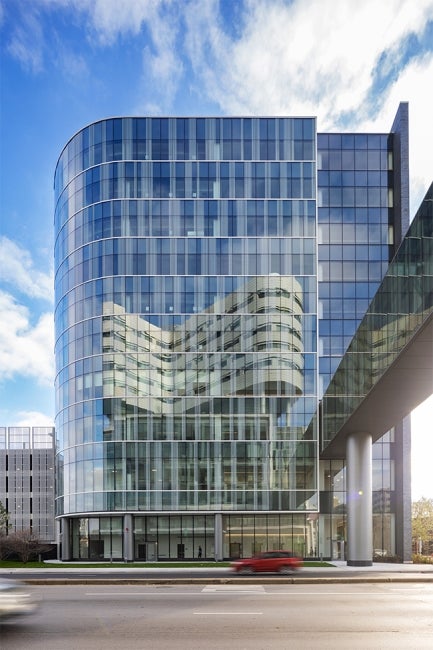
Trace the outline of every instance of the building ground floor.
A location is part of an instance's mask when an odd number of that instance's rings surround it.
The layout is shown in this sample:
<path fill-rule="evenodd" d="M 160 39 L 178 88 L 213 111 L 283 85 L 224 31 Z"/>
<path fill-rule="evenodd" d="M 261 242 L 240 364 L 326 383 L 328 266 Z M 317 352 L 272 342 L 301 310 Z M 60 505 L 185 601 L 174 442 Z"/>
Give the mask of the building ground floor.
<path fill-rule="evenodd" d="M 61 530 L 59 556 L 64 560 L 164 561 L 175 560 L 224 560 L 250 556 L 261 551 L 282 549 L 291 551 L 304 558 L 345 559 L 347 550 L 346 514 L 320 514 L 316 512 L 304 513 L 292 513 L 228 514 L 224 513 L 202 514 L 160 514 L 144 515 L 140 513 L 99 514 L 94 516 L 64 517 L 59 520 Z M 394 515 L 373 514 L 373 543 L 376 554 L 391 556 L 395 554 L 395 528 Z"/>

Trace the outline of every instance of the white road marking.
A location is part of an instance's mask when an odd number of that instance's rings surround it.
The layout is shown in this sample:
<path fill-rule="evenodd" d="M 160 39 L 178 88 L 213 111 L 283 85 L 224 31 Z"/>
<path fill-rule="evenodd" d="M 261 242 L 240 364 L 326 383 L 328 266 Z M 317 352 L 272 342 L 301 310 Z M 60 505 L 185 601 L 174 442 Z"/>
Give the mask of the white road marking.
<path fill-rule="evenodd" d="M 264 587 L 261 585 L 241 585 L 243 586 L 235 585 L 207 585 L 202 589 L 202 593 L 215 593 L 219 592 L 228 593 L 234 592 L 239 593 L 266 593 Z"/>
<path fill-rule="evenodd" d="M 263 612 L 194 612 L 194 616 L 262 616 Z"/>
<path fill-rule="evenodd" d="M 205 587 L 199 592 L 189 592 L 169 591 L 165 592 L 157 591 L 133 592 L 135 591 L 121 592 L 85 592 L 85 596 L 92 597 L 131 597 L 135 596 L 140 597 L 163 597 L 167 596 L 172 597 L 183 596 L 196 597 L 200 593 L 208 594 L 213 596 L 222 595 L 220 596 L 256 595 L 272 597 L 289 596 L 297 598 L 302 597 L 317 597 L 342 596 L 346 597 L 350 596 L 387 597 L 394 597 L 396 592 L 407 592 L 404 588 L 399 589 L 395 588 L 388 592 L 382 592 L 378 591 L 372 592 L 356 592 L 346 591 L 338 592 L 334 591 L 326 592 L 311 591 L 307 592 L 300 592 L 296 590 L 285 592 L 281 591 L 269 592 L 265 591 L 263 586 L 258 585 L 254 586 L 248 586 L 248 589 L 243 589 L 236 588 L 236 585 L 227 585 L 223 586 L 211 586 Z"/>
<path fill-rule="evenodd" d="M 99 597 L 104 596 L 114 597 L 123 596 L 148 596 L 153 595 L 151 596 L 158 595 L 171 595 L 169 594 L 158 594 L 146 592 L 86 592 L 86 596 L 92 597 L 97 596 Z M 186 594 L 179 594 L 182 595 L 188 595 Z"/>

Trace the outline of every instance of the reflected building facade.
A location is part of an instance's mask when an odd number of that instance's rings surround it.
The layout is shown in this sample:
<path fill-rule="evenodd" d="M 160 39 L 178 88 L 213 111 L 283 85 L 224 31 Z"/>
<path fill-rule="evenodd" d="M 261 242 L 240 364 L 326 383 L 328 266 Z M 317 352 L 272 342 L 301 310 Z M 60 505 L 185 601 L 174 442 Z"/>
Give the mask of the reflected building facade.
<path fill-rule="evenodd" d="M 402 229 L 402 135 L 407 134 L 407 106 L 399 108 L 399 126 L 389 134 L 317 134 L 315 118 L 115 118 L 90 124 L 71 139 L 60 156 L 55 175 L 56 288 L 57 512 L 62 527 L 62 558 L 170 559 L 202 557 L 219 559 L 247 555 L 260 550 L 283 548 L 303 555 L 332 557 L 345 552 L 338 539 L 344 540 L 344 462 L 320 461 L 317 409 L 322 394 L 386 270 Z M 343 486 L 340 492 L 335 481 L 339 475 Z"/>

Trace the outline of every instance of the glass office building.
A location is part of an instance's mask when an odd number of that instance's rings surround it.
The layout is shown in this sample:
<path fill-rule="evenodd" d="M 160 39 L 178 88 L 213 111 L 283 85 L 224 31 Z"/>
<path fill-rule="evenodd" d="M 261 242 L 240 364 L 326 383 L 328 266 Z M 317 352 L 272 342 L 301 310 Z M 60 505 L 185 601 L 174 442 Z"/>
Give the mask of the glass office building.
<path fill-rule="evenodd" d="M 202 557 L 219 559 L 249 555 L 258 550 L 286 548 L 304 556 L 335 557 L 344 553 L 344 460 L 320 461 L 317 404 L 384 274 L 404 228 L 407 209 L 405 176 L 407 168 L 407 106 L 402 104 L 390 134 L 317 134 L 315 118 L 118 118 L 99 121 L 78 132 L 64 148 L 55 170 L 55 206 L 57 513 L 62 527 L 62 558 L 174 559 Z M 395 531 L 390 533 L 389 552 L 395 552 Z M 391 432 L 385 445 L 391 445 L 396 432 Z"/>

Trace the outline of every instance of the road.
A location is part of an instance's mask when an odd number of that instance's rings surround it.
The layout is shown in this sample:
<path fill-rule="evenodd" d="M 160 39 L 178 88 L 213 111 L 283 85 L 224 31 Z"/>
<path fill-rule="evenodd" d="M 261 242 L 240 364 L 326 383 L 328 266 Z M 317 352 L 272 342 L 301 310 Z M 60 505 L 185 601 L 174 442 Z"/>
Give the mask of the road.
<path fill-rule="evenodd" d="M 292 649 L 369 650 L 431 649 L 433 645 L 433 583 L 387 584 L 284 584 L 262 585 L 248 582 L 243 585 L 220 584 L 159 586 L 104 585 L 34 586 L 28 587 L 40 600 L 41 606 L 37 613 L 14 623 L 0 626 L 1 650 L 78 650 L 90 648 L 94 650 L 168 650 L 282 650 Z"/>

